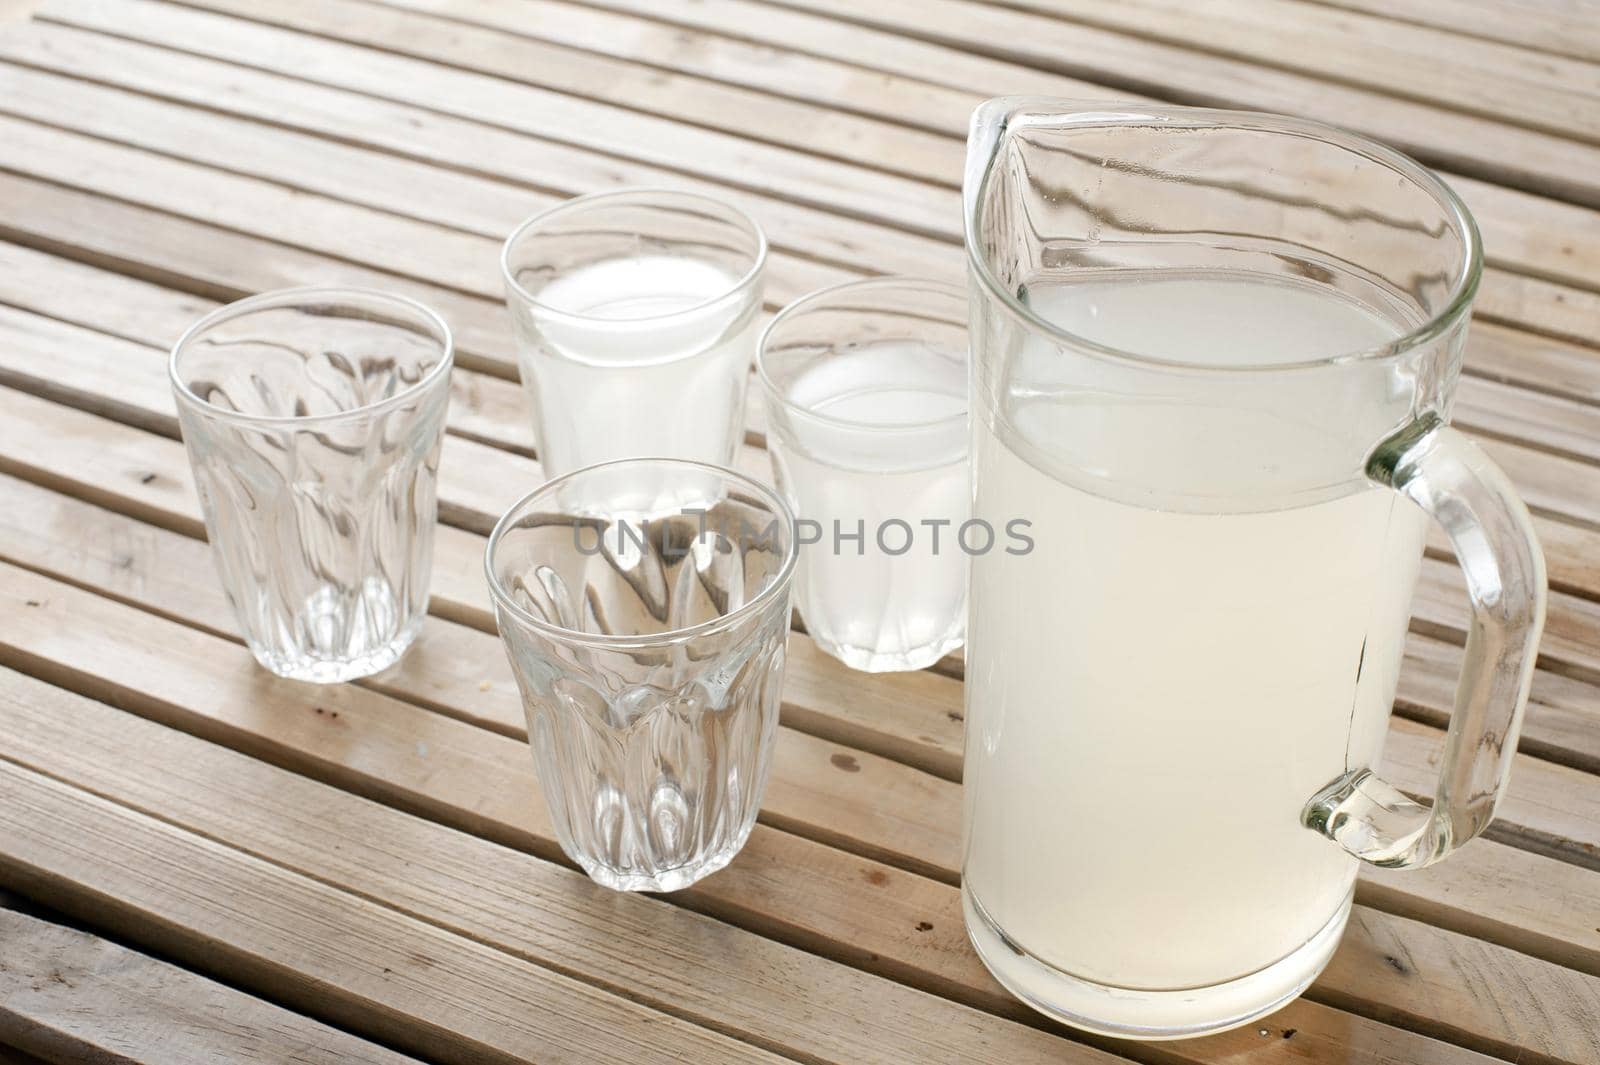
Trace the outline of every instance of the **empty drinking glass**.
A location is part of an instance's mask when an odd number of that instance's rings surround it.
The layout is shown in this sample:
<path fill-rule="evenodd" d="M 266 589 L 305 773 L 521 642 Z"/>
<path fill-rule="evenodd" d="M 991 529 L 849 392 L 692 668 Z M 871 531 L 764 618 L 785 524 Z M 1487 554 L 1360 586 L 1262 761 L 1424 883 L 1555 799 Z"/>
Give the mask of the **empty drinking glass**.
<path fill-rule="evenodd" d="M 668 190 L 642 189 L 581 196 L 526 220 L 507 240 L 501 257 L 508 303 L 517 338 L 519 371 L 533 410 L 536 447 L 547 474 L 557 476 L 594 463 L 629 457 L 675 457 L 729 466 L 742 436 L 745 388 L 755 344 L 766 244 L 760 228 L 742 212 L 701 195 Z"/>
<path fill-rule="evenodd" d="M 486 566 L 498 627 L 522 694 L 538 774 L 557 837 L 568 855 L 596 881 L 613 889 L 664 891 L 679 889 L 725 866 L 743 845 L 755 821 L 766 779 L 778 720 L 795 546 L 791 514 L 774 493 L 737 473 L 683 460 L 642 459 L 597 465 L 549 482 L 514 505 L 499 521 L 488 543 Z"/>
<path fill-rule="evenodd" d="M 377 673 L 397 660 L 419 631 L 426 610 L 435 514 L 435 482 L 448 400 L 452 345 L 449 329 L 438 315 L 410 299 L 362 289 L 306 288 L 262 294 L 217 309 L 190 328 L 172 349 L 170 375 L 182 429 L 219 571 L 247 644 L 263 667 L 283 676 L 325 684 Z"/>
<path fill-rule="evenodd" d="M 883 278 L 835 286 L 795 302 L 776 316 L 761 339 L 757 366 L 768 396 L 768 446 L 776 480 L 805 529 L 795 597 L 808 631 L 822 649 L 856 669 L 874 671 L 921 669 L 962 645 L 966 606 L 966 551 L 996 549 L 995 530 L 974 528 L 968 523 L 966 293 L 956 285 L 914 278 Z"/>

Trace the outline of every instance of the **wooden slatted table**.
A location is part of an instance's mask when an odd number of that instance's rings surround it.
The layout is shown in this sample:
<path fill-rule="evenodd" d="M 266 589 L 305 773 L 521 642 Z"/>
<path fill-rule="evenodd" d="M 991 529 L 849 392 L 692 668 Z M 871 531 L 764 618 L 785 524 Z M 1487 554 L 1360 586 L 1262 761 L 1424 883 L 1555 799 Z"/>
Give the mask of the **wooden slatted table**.
<path fill-rule="evenodd" d="M 1591 0 L 1005 0 L 52 0 L 0 26 L 0 882 L 1 1062 L 444 1061 L 1383 1063 L 1600 1063 L 1600 351 L 1600 7 Z M 1364 873 L 1345 945 L 1306 997 L 1261 1023 L 1212 1039 L 1148 1046 L 1087 1039 L 1038 1019 L 998 989 L 965 943 L 959 901 L 960 663 L 900 677 L 851 674 L 793 633 L 782 728 L 762 822 L 732 867 L 669 899 L 615 895 L 592 886 L 564 861 L 534 787 L 516 694 L 493 632 L 480 566 L 486 531 L 509 502 L 540 480 L 499 298 L 496 245 L 520 218 L 567 195 L 628 184 L 707 189 L 753 212 L 772 237 L 771 305 L 830 282 L 886 271 L 960 277 L 958 192 L 966 118 L 977 100 L 1000 93 L 1169 100 L 1296 112 L 1363 129 L 1442 170 L 1478 214 L 1489 257 L 1457 418 L 1510 472 L 1534 510 L 1553 578 L 1549 623 L 1510 796 L 1489 836 L 1421 874 Z M 216 585 L 165 376 L 165 349 L 186 324 L 218 302 L 267 288 L 338 280 L 412 293 L 450 318 L 460 349 L 444 462 L 432 612 L 424 637 L 396 670 L 356 685 L 316 689 L 271 678 L 253 664 Z M 1460 656 L 1465 608 L 1454 566 L 1440 555 L 1426 562 L 1388 756 L 1390 778 L 1427 792 Z M 766 476 L 759 410 L 740 461 Z"/>

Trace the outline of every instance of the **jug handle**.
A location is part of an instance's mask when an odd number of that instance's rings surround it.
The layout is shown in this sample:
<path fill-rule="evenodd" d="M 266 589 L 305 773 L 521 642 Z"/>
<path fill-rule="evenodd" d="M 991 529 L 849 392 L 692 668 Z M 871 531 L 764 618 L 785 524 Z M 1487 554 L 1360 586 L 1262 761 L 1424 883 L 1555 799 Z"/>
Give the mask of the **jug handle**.
<path fill-rule="evenodd" d="M 1475 443 L 1431 413 L 1383 441 L 1368 460 L 1367 476 L 1405 495 L 1430 515 L 1447 534 L 1465 576 L 1472 609 L 1463 664 L 1444 747 L 1439 779 L 1431 807 L 1415 802 L 1367 768 L 1351 770 L 1314 795 L 1302 812 L 1302 823 L 1334 841 L 1359 859 L 1384 867 L 1418 868 L 1436 861 L 1485 830 L 1505 789 L 1517 744 L 1545 614 L 1546 580 L 1543 556 L 1529 514 L 1506 476 Z"/>

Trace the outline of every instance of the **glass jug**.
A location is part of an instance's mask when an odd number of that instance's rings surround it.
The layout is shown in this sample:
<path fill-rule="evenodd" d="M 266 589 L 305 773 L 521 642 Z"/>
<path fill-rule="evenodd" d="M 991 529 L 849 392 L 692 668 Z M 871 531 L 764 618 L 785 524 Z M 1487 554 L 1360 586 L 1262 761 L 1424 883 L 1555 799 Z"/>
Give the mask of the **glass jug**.
<path fill-rule="evenodd" d="M 963 897 L 969 934 L 994 976 L 1033 1007 L 1083 1029 L 1130 1038 L 1177 1038 L 1238 1026 L 1285 1003 L 1311 983 L 1339 943 L 1361 860 L 1395 868 L 1426 865 L 1482 832 L 1506 786 L 1544 615 L 1544 562 L 1525 508 L 1501 472 L 1447 421 L 1482 259 L 1476 227 L 1457 195 L 1415 162 L 1364 138 L 1315 123 L 1247 113 L 1009 98 L 986 102 L 973 117 L 964 194 L 971 290 L 974 515 L 999 528 L 1020 520 L 1033 548 L 973 558 L 967 681 Z M 1447 534 L 1466 577 L 1474 616 L 1433 803 L 1416 803 L 1376 775 L 1429 517 Z"/>

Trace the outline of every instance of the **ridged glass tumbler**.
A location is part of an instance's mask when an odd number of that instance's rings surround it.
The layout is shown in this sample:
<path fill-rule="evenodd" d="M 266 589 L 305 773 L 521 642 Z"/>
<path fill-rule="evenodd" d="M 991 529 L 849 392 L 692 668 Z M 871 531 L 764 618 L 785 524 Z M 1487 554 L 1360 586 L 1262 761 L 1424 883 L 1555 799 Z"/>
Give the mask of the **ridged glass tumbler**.
<path fill-rule="evenodd" d="M 426 613 L 439 457 L 448 401 L 452 346 L 449 329 L 438 315 L 409 299 L 361 289 L 317 288 L 271 292 L 224 306 L 199 321 L 174 345 L 169 368 L 179 416 L 217 566 L 247 644 L 263 667 L 284 676 L 323 684 L 375 674 L 395 662 L 416 636 Z"/>
<path fill-rule="evenodd" d="M 737 473 L 683 460 L 643 459 L 600 464 L 555 480 L 519 501 L 500 521 L 489 541 L 486 564 L 499 630 L 521 691 L 538 776 L 557 837 L 567 854 L 600 884 L 617 890 L 676 891 L 725 866 L 745 843 L 759 810 L 778 722 L 795 548 L 793 521 L 781 498 Z"/>

